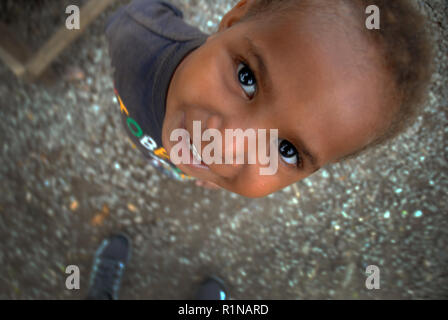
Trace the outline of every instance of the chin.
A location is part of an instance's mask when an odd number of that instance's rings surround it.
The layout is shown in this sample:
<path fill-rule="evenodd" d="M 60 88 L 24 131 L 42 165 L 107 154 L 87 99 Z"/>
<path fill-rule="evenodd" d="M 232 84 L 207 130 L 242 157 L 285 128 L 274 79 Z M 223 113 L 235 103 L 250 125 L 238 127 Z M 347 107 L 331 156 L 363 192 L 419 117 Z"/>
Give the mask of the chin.
<path fill-rule="evenodd" d="M 245 197 L 248 198 L 254 199 L 258 198 L 262 198 L 270 194 L 275 191 L 254 190 L 242 189 L 244 190 L 227 188 L 223 186 L 221 186 L 225 189 L 229 191 Z"/>
<path fill-rule="evenodd" d="M 247 198 L 254 199 L 263 198 L 271 193 L 248 193 L 250 194 L 244 193 L 246 194 L 239 194 Z"/>

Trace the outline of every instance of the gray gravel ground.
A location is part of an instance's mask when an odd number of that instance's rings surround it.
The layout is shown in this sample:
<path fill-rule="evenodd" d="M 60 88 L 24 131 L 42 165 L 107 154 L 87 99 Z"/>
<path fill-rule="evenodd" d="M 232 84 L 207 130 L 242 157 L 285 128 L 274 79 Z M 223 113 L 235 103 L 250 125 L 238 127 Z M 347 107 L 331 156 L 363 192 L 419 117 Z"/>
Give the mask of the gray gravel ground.
<path fill-rule="evenodd" d="M 103 28 L 112 7 L 96 21 L 85 35 L 59 57 L 54 66 L 60 77 L 53 86 L 23 83 L 17 79 L 0 63 L 0 134 L 1 138 L 0 195 L 0 299 L 82 299 L 86 293 L 93 254 L 103 237 L 118 230 L 128 233 L 134 242 L 133 256 L 123 280 L 121 299 L 191 299 L 199 282 L 209 274 L 219 275 L 226 282 L 234 299 L 448 299 L 447 139 L 448 73 L 448 8 L 445 0 L 430 0 L 418 3 L 428 17 L 437 44 L 436 71 L 433 78 L 429 100 L 417 122 L 398 139 L 357 159 L 327 167 L 305 180 L 263 199 L 247 199 L 222 190 L 213 191 L 169 180 L 153 169 L 127 141 L 121 126 L 119 110 L 114 98 L 110 64 Z M 7 22 L 13 31 L 36 50 L 65 18 L 65 6 L 86 1 L 5 1 L 1 5 L 0 19 Z M 210 33 L 214 31 L 221 17 L 236 1 L 172 0 L 184 10 L 187 21 Z M 65 266 L 77 264 L 81 272 L 81 290 L 71 292 L 65 288 Z M 381 269 L 381 290 L 367 290 L 365 267 L 376 264 Z"/>

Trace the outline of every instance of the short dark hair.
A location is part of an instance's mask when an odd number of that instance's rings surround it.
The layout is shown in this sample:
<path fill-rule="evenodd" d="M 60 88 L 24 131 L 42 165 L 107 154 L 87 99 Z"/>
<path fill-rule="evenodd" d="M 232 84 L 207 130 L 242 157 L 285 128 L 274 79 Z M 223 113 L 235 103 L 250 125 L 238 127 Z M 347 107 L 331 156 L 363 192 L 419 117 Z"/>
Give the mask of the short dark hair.
<path fill-rule="evenodd" d="M 367 39 L 376 45 L 380 53 L 380 58 L 392 81 L 393 87 L 391 93 L 394 97 L 394 104 L 386 106 L 393 112 L 389 125 L 372 141 L 360 149 L 337 160 L 341 161 L 356 157 L 373 147 L 383 144 L 393 139 L 408 128 L 415 120 L 421 107 L 425 101 L 433 68 L 433 59 L 432 44 L 424 17 L 409 0 L 338 0 L 256 0 L 249 9 L 245 19 L 249 19 L 267 13 L 279 13 L 288 14 L 296 10 L 302 11 L 307 9 L 311 9 L 317 12 L 331 6 L 348 4 L 352 10 L 358 10 L 362 13 L 356 16 L 355 23 L 360 26 L 357 31 L 362 33 Z M 380 11 L 380 29 L 369 30 L 365 27 L 366 9 L 370 5 L 376 5 Z"/>

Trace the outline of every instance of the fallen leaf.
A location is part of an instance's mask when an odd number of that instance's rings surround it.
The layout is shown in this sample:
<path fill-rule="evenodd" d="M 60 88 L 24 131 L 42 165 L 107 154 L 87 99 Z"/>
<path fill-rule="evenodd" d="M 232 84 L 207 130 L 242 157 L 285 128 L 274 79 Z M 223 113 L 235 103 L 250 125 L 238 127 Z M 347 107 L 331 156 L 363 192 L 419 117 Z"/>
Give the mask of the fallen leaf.
<path fill-rule="evenodd" d="M 78 201 L 77 200 L 73 200 L 70 205 L 70 208 L 72 211 L 76 211 L 78 209 L 79 205 Z"/>
<path fill-rule="evenodd" d="M 98 226 L 102 225 L 106 216 L 105 217 L 104 213 L 98 213 L 92 218 L 91 223 L 94 226 Z"/>
<path fill-rule="evenodd" d="M 133 204 L 129 203 L 127 205 L 128 209 L 132 212 L 136 212 L 137 210 L 137 209 Z"/>
<path fill-rule="evenodd" d="M 104 222 L 105 218 L 109 215 L 109 210 L 108 206 L 104 204 L 102 208 L 102 211 L 97 213 L 92 219 L 90 223 L 94 226 L 101 226 Z"/>

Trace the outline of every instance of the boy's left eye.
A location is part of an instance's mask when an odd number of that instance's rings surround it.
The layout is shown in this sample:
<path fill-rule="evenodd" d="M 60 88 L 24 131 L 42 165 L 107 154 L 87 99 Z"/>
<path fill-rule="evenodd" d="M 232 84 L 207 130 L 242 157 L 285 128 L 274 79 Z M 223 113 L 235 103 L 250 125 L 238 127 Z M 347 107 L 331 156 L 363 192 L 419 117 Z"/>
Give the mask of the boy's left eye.
<path fill-rule="evenodd" d="M 240 62 L 237 69 L 238 79 L 243 89 L 248 97 L 251 98 L 253 97 L 255 93 L 257 88 L 255 76 L 251 69 L 245 64 Z"/>
<path fill-rule="evenodd" d="M 288 141 L 283 139 L 279 139 L 278 144 L 279 142 L 279 151 L 280 155 L 283 160 L 284 161 L 289 164 L 300 165 L 302 160 L 299 153 L 292 143 Z"/>

